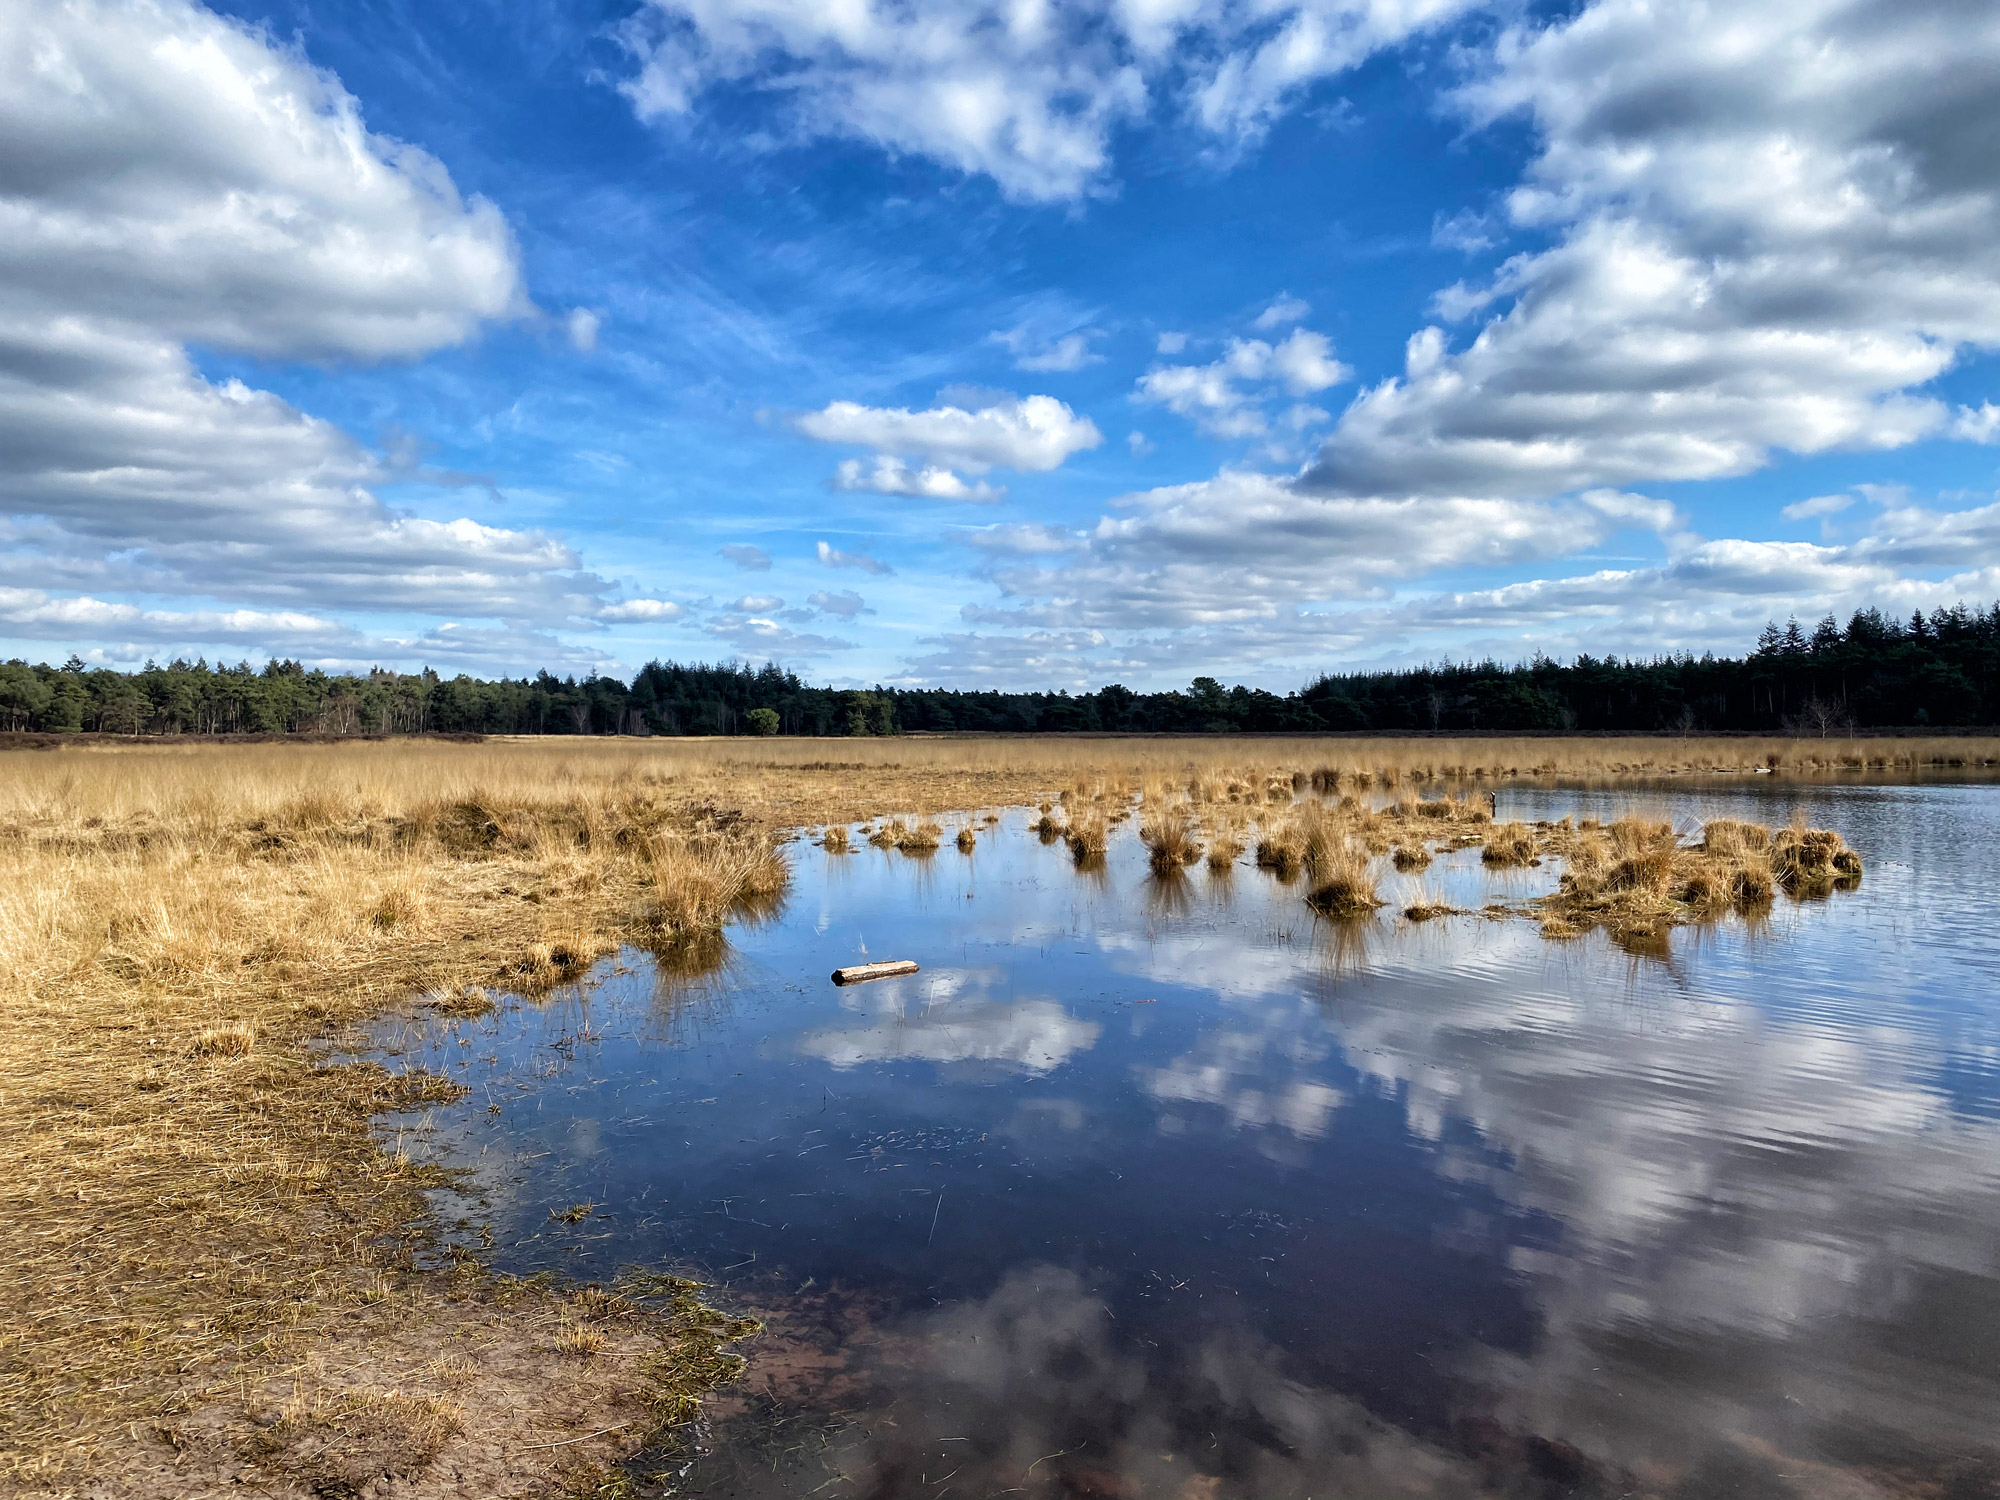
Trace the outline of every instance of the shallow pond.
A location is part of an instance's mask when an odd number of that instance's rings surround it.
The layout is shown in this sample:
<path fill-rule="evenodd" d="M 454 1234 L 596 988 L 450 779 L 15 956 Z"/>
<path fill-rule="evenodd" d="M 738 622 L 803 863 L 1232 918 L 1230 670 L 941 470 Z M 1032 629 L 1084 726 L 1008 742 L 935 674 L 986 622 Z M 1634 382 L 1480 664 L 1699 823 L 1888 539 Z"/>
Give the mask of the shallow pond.
<path fill-rule="evenodd" d="M 412 1021 L 390 1044 L 468 1083 L 468 1100 L 401 1126 L 407 1148 L 473 1167 L 477 1190 L 445 1211 L 501 1268 L 607 1279 L 625 1266 L 693 1267 L 770 1324 L 676 1487 L 711 1496 L 1319 1496 L 1968 1496 L 2000 1494 L 2000 790 L 1966 785 L 1776 787 L 1762 780 L 1688 790 L 1502 790 L 1501 817 L 1648 813 L 1785 820 L 1796 807 L 1843 834 L 1868 863 L 1860 890 L 1673 937 L 1663 955 L 1628 955 L 1600 936 L 1552 944 L 1528 922 L 1456 917 L 1413 926 L 1394 913 L 1421 888 L 1470 908 L 1546 890 L 1551 871 L 1484 872 L 1474 849 L 1412 877 L 1383 876 L 1390 909 L 1358 925 L 1317 922 L 1291 887 L 1251 867 L 1156 881 L 1127 823 L 1101 872 L 1081 873 L 1015 811 L 966 854 L 833 856 L 796 843 L 793 891 L 776 917 L 735 930 L 721 970 L 688 980 L 631 953 L 577 986 L 474 1022 Z M 828 970 L 868 958 L 916 958 L 920 974 L 837 990 Z"/>

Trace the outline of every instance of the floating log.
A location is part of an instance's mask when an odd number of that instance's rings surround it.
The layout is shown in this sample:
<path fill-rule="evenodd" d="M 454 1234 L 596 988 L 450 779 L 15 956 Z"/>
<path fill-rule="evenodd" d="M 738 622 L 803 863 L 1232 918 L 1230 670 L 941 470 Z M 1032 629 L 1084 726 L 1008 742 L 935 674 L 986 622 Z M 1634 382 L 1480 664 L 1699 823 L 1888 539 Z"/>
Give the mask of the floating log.
<path fill-rule="evenodd" d="M 831 978 L 836 985 L 852 984 L 882 978 L 919 972 L 919 966 L 915 961 L 899 960 L 870 963 L 834 969 Z"/>

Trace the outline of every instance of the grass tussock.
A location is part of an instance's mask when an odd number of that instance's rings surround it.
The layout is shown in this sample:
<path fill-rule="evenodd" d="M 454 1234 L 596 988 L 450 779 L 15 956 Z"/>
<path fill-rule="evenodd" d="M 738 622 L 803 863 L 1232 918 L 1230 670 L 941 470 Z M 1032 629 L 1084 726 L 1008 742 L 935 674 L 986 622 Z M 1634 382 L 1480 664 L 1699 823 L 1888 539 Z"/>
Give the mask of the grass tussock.
<path fill-rule="evenodd" d="M 1203 849 L 1197 838 L 1197 825 L 1190 807 L 1176 798 L 1164 794 L 1149 798 L 1147 810 L 1142 820 L 1140 836 L 1148 850 L 1151 867 L 1159 873 L 1177 872 L 1200 859 Z"/>
<path fill-rule="evenodd" d="M 1303 865 L 1309 879 L 1308 904 L 1323 915 L 1344 917 L 1366 913 L 1383 905 L 1370 869 L 1369 851 L 1354 830 L 1357 819 L 1350 808 L 1331 812 L 1309 805 L 1301 820 L 1304 850 Z"/>
<path fill-rule="evenodd" d="M 1706 823 L 1697 841 L 1685 843 L 1667 823 L 1627 816 L 1606 827 L 1587 822 L 1573 829 L 1558 824 L 1549 830 L 1545 847 L 1564 858 L 1567 866 L 1557 893 L 1538 902 L 1546 935 L 1566 938 L 1600 926 L 1619 937 L 1648 938 L 1682 923 L 1713 920 L 1732 911 L 1755 915 L 1769 905 L 1779 889 L 1799 899 L 1855 884 L 1861 873 L 1861 860 L 1834 831 L 1810 829 L 1800 822 L 1777 830 L 1739 820 L 1719 819 Z"/>
<path fill-rule="evenodd" d="M 1245 844 L 1232 829 L 1225 828 L 1212 835 L 1208 848 L 1207 863 L 1210 869 L 1218 872 L 1232 869 L 1245 850 Z"/>
<path fill-rule="evenodd" d="M 969 823 L 957 829 L 955 840 L 956 846 L 960 852 L 968 854 L 972 853 L 976 847 L 977 837 L 974 829 Z"/>
<path fill-rule="evenodd" d="M 1481 857 L 1484 864 L 1495 867 L 1517 867 L 1532 864 L 1537 858 L 1535 837 L 1525 824 L 1515 821 L 1493 827 L 1484 839 Z"/>
<path fill-rule="evenodd" d="M 848 828 L 841 823 L 825 826 L 820 841 L 821 846 L 828 854 L 844 854 L 850 852 L 850 841 Z"/>
<path fill-rule="evenodd" d="M 1089 867 L 1101 863 L 1105 857 L 1108 845 L 1108 822 L 1101 808 L 1092 806 L 1074 815 L 1064 834 L 1073 859 L 1079 867 Z"/>

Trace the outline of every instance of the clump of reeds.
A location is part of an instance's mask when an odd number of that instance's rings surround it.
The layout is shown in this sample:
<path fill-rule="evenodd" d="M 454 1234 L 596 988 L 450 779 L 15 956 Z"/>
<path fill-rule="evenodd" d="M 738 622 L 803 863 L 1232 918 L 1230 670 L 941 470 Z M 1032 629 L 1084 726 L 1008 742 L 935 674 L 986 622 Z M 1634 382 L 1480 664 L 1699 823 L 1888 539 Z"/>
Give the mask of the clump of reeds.
<path fill-rule="evenodd" d="M 1431 864 L 1433 856 L 1427 846 L 1421 843 L 1396 843 L 1392 851 L 1392 861 L 1396 870 L 1406 873 L 1424 870 Z"/>
<path fill-rule="evenodd" d="M 1262 826 L 1254 851 L 1254 861 L 1261 868 L 1269 869 L 1285 880 L 1291 879 L 1302 868 L 1305 854 L 1305 840 L 1299 817 L 1291 816 L 1269 821 Z"/>
<path fill-rule="evenodd" d="M 1141 838 L 1149 850 L 1150 863 L 1156 872 L 1178 871 L 1202 857 L 1202 847 L 1195 837 L 1195 824 L 1187 806 L 1179 801 L 1162 798 L 1152 804 L 1142 820 Z"/>
<path fill-rule="evenodd" d="M 1216 871 L 1225 871 L 1233 868 L 1237 860 L 1244 851 L 1245 846 L 1232 830 L 1224 830 L 1217 833 L 1211 838 L 1207 856 L 1207 863 L 1210 869 Z"/>
<path fill-rule="evenodd" d="M 1306 902 L 1324 915 L 1341 916 L 1357 915 L 1383 906 L 1372 876 L 1368 851 L 1350 832 L 1344 820 L 1318 809 L 1310 809 L 1302 816 L 1304 865 L 1311 883 Z"/>
<path fill-rule="evenodd" d="M 940 845 L 943 830 L 939 824 L 927 819 L 908 828 L 896 844 L 899 851 L 908 854 L 924 854 L 934 852 Z"/>
<path fill-rule="evenodd" d="M 1536 842 L 1533 834 L 1526 825 L 1516 821 L 1494 827 L 1485 837 L 1481 857 L 1483 864 L 1499 867 L 1529 866 L 1536 858 Z"/>
<path fill-rule="evenodd" d="M 1038 819 L 1030 828 L 1044 844 L 1054 843 L 1065 836 L 1066 824 L 1054 816 L 1052 810 L 1045 805 Z"/>
<path fill-rule="evenodd" d="M 968 824 L 960 827 L 956 834 L 955 843 L 957 848 L 963 853 L 971 854 L 975 848 L 977 840 L 975 832 L 972 826 Z"/>
<path fill-rule="evenodd" d="M 719 931 L 729 916 L 749 901 L 780 895 L 789 883 L 790 871 L 782 853 L 765 838 L 667 835 L 654 839 L 648 850 L 645 898 L 638 914 L 643 927 L 657 937 L 671 939 Z"/>
<path fill-rule="evenodd" d="M 1461 910 L 1428 891 L 1423 891 L 1403 908 L 1403 916 L 1412 923 L 1423 923 L 1446 916 L 1462 914 Z"/>
<path fill-rule="evenodd" d="M 849 831 L 845 825 L 833 824 L 824 829 L 821 840 L 821 847 L 830 854 L 844 854 L 850 851 Z"/>
<path fill-rule="evenodd" d="M 1064 832 L 1074 861 L 1080 866 L 1093 864 L 1102 860 L 1106 853 L 1108 842 L 1108 830 L 1105 816 L 1099 808 L 1092 807 L 1076 815 Z"/>
<path fill-rule="evenodd" d="M 1862 872 L 1861 860 L 1836 831 L 1810 828 L 1800 818 L 1772 833 L 1769 845 L 1770 866 L 1776 882 L 1790 893 L 1830 887 L 1840 881 L 1858 878 Z"/>

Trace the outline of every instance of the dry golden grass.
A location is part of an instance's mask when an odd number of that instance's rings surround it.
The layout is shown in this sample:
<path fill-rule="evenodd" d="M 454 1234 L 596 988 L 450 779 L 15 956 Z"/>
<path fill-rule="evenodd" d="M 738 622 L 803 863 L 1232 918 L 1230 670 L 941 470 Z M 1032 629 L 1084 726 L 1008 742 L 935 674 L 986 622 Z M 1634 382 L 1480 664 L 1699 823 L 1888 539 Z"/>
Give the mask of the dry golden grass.
<path fill-rule="evenodd" d="M 368 1065 L 324 1066 L 323 1044 L 412 994 L 466 1015 L 492 1004 L 484 989 L 535 991 L 573 978 L 621 942 L 713 953 L 720 923 L 783 883 L 776 832 L 818 825 L 830 850 L 863 818 L 899 821 L 913 850 L 938 833 L 921 810 L 1043 804 L 1057 834 L 1118 824 L 1146 786 L 1148 845 L 1176 870 L 1255 809 L 1258 862 L 1284 873 L 1312 863 L 1316 893 L 1344 880 L 1368 901 L 1367 851 L 1467 846 L 1486 817 L 1482 783 L 1531 774 L 1588 777 L 2000 763 L 1992 740 L 1103 739 L 374 742 L 327 745 L 161 743 L 0 752 L 0 842 L 10 877 L 0 889 L 0 1142 L 10 1168 L 0 1199 L 11 1232 L 0 1249 L 0 1475 L 70 1489 L 138 1423 L 175 1422 L 335 1338 L 339 1318 L 359 1308 L 406 1307 L 421 1322 L 424 1279 L 408 1270 L 427 1174 L 380 1147 L 370 1129 L 376 1113 L 451 1096 L 447 1080 Z M 1595 885 L 1549 922 L 1589 922 L 1588 902 L 1643 900 L 1671 916 L 1722 898 L 1677 877 L 1687 855 L 1577 830 L 1536 837 Z M 1852 852 L 1805 829 L 1727 855 L 1721 830 L 1701 870 L 1726 864 L 1730 902 L 1754 901 L 1758 878 L 1806 889 L 1851 877 Z M 1291 799 L 1308 786 L 1334 796 L 1377 788 L 1452 791 L 1380 813 L 1349 807 L 1336 841 L 1303 825 Z"/>
<path fill-rule="evenodd" d="M 1304 868 L 1310 881 L 1306 902 L 1323 915 L 1342 917 L 1364 914 L 1383 905 L 1370 869 L 1370 854 L 1363 840 L 1362 827 L 1374 821 L 1354 803 L 1328 810 L 1321 804 L 1307 803 L 1300 810 Z"/>
<path fill-rule="evenodd" d="M 782 889 L 787 869 L 765 830 L 630 769 L 594 783 L 564 762 L 539 759 L 480 785 L 429 747 L 401 757 L 358 746 L 8 755 L 0 789 L 0 839 L 10 878 L 0 890 L 0 1146 L 10 1164 L 0 1206 L 13 1229 L 0 1258 L 0 1474 L 53 1485 L 88 1468 L 131 1425 L 195 1409 L 313 1343 L 342 1309 L 378 1303 L 407 1267 L 430 1175 L 379 1147 L 369 1128 L 376 1113 L 455 1096 L 447 1078 L 368 1065 L 324 1066 L 314 1045 L 416 993 L 462 1015 L 487 1003 L 485 984 L 533 991 L 574 977 L 621 942 L 670 946 L 709 941 L 732 910 Z"/>
<path fill-rule="evenodd" d="M 1481 856 L 1484 863 L 1498 867 L 1522 866 L 1530 864 L 1536 857 L 1535 839 L 1526 825 L 1517 821 L 1494 827 L 1485 837 Z"/>
<path fill-rule="evenodd" d="M 1197 823 L 1191 807 L 1174 793 L 1156 787 L 1149 790 L 1139 835 L 1148 849 L 1152 869 L 1161 874 L 1176 872 L 1200 859 L 1203 850 L 1196 837 Z"/>

